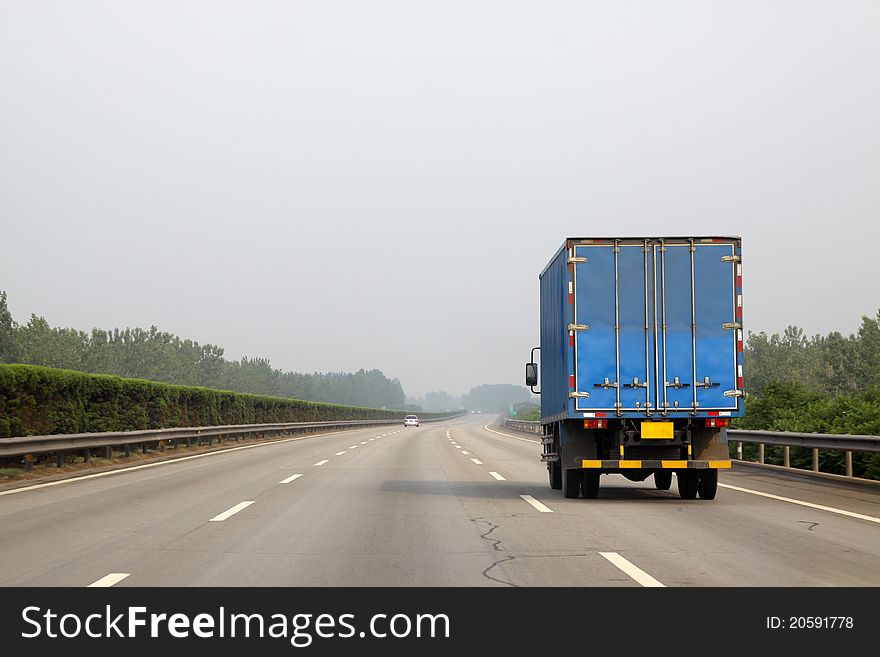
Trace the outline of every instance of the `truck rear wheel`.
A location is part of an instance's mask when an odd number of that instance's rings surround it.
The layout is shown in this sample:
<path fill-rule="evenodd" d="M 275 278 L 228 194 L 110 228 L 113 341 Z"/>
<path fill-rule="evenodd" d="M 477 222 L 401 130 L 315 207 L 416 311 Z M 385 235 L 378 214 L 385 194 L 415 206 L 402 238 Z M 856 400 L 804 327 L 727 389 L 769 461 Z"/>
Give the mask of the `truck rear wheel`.
<path fill-rule="evenodd" d="M 700 499 L 709 500 L 713 500 L 716 496 L 718 481 L 718 469 L 707 469 L 700 472 L 698 487 L 698 491 Z"/>
<path fill-rule="evenodd" d="M 583 470 L 579 469 L 569 469 L 561 468 L 562 489 L 565 498 L 576 498 L 580 496 L 583 478 Z"/>
<path fill-rule="evenodd" d="M 550 462 L 548 465 L 550 487 L 554 490 L 558 490 L 562 489 L 562 479 L 561 468 L 559 463 Z"/>
<path fill-rule="evenodd" d="M 699 473 L 695 470 L 685 470 L 676 472 L 678 485 L 679 494 L 682 499 L 695 499 L 698 491 Z"/>
<path fill-rule="evenodd" d="M 600 485 L 600 471 L 586 470 L 583 473 L 582 489 L 584 499 L 594 499 L 597 497 Z"/>
<path fill-rule="evenodd" d="M 666 491 L 670 489 L 672 480 L 672 470 L 658 470 L 654 472 L 654 482 L 657 490 Z"/>

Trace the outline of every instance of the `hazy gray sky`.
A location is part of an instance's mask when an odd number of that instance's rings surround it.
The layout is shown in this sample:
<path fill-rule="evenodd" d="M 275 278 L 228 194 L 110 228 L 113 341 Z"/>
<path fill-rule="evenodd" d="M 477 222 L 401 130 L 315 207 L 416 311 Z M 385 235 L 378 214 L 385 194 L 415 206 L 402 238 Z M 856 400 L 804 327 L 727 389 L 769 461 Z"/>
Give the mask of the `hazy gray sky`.
<path fill-rule="evenodd" d="M 521 383 L 524 362 L 538 339 L 538 274 L 566 236 L 696 234 L 742 235 L 746 328 L 773 332 L 795 323 L 811 333 L 850 332 L 880 308 L 877 262 L 880 231 L 880 4 L 876 0 L 517 2 L 451 1 L 52 2 L 0 0 L 0 289 L 8 290 L 13 317 L 24 323 L 32 311 L 63 327 L 150 326 L 225 347 L 227 357 L 266 356 L 279 368 L 308 372 L 379 368 L 414 396 L 441 389 L 457 395 L 480 383 Z"/>

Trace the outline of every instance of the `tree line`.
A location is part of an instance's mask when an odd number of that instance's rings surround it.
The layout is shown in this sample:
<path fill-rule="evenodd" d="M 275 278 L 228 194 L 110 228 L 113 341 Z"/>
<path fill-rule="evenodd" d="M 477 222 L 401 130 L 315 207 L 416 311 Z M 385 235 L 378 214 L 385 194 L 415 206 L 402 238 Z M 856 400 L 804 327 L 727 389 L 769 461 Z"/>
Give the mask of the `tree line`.
<path fill-rule="evenodd" d="M 15 323 L 8 309 L 6 292 L 0 291 L 0 363 L 18 363 L 143 379 L 185 386 L 196 386 L 261 395 L 374 408 L 403 408 L 405 397 L 401 382 L 396 378 L 390 379 L 377 369 L 352 372 L 300 373 L 275 369 L 267 358 L 224 359 L 224 348 L 211 344 L 203 344 L 162 331 L 154 326 L 149 329 L 133 328 L 107 330 L 94 328 L 89 332 L 51 326 L 44 317 L 32 315 L 26 324 Z"/>
<path fill-rule="evenodd" d="M 749 333 L 744 355 L 744 371 L 747 396 L 745 416 L 734 422 L 737 428 L 760 430 L 880 435 L 880 310 L 875 317 L 863 316 L 861 325 L 855 333 L 845 336 L 838 332 L 808 337 L 800 327 L 790 326 L 781 334 Z M 880 454 L 853 454 L 854 475 L 862 477 L 880 479 Z M 829 472 L 844 473 L 844 453 L 820 451 L 820 469 Z M 810 468 L 812 459 L 811 450 L 791 449 L 791 461 L 793 466 Z M 767 447 L 767 462 L 782 463 L 782 448 Z M 746 455 L 756 450 L 755 446 L 744 445 Z"/>
<path fill-rule="evenodd" d="M 443 391 L 430 391 L 422 398 L 408 398 L 407 402 L 414 408 L 438 412 L 463 408 L 470 410 L 493 413 L 507 413 L 511 405 L 532 399 L 533 397 L 526 387 L 510 384 L 481 384 L 471 388 L 469 392 L 459 396 L 455 396 Z"/>

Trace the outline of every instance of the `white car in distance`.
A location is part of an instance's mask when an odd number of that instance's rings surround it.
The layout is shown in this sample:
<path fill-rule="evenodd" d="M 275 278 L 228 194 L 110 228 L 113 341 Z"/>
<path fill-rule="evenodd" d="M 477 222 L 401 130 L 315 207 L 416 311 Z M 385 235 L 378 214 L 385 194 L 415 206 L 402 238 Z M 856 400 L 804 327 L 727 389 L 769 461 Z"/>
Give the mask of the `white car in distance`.
<path fill-rule="evenodd" d="M 419 427 L 419 418 L 415 415 L 407 415 L 404 420 L 404 427 L 412 426 Z"/>

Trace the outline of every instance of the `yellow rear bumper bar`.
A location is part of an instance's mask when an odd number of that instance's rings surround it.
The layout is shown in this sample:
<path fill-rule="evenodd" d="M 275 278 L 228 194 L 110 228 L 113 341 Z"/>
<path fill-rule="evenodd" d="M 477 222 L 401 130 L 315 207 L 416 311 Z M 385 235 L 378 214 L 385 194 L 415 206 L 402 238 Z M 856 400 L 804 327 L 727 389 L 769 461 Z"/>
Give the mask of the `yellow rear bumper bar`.
<path fill-rule="evenodd" d="M 731 469 L 731 460 L 582 460 L 582 468 L 587 469 L 670 469 L 674 470 L 691 469 Z"/>

